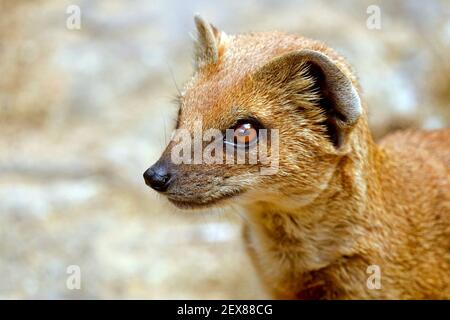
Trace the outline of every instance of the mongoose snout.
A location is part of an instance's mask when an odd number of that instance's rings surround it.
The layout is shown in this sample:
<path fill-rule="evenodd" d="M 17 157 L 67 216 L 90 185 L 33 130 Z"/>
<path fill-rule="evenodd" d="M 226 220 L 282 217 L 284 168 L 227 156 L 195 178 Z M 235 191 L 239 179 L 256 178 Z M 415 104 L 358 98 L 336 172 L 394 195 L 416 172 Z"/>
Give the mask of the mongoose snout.
<path fill-rule="evenodd" d="M 145 171 L 143 175 L 146 184 L 150 187 L 157 191 L 161 192 L 165 192 L 168 188 L 173 174 L 169 171 L 168 167 L 165 163 L 157 162 L 157 163 Z"/>

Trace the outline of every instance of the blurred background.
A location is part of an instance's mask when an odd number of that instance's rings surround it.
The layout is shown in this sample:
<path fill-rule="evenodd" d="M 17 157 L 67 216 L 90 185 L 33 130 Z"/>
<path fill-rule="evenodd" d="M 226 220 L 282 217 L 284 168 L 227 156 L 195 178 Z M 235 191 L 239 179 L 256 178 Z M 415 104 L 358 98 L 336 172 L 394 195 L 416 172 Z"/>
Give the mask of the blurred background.
<path fill-rule="evenodd" d="M 87 0 L 83 1 L 39 0 L 22 1 L 0 0 L 0 298 L 76 299 L 81 298 L 203 298 L 265 298 L 244 251 L 240 238 L 241 222 L 232 211 L 216 214 L 176 212 L 144 185 L 141 173 L 159 157 L 174 124 L 176 109 L 172 101 L 177 89 L 191 75 L 193 14 L 198 12 L 228 34 L 252 31 L 289 31 L 324 41 L 347 57 L 358 73 L 370 111 L 370 122 L 376 139 L 397 128 L 438 128 L 448 126 L 450 118 L 450 0 L 421 1 L 317 1 L 261 0 L 239 1 Z M 381 30 L 370 30 L 366 25 L 368 5 L 377 5 L 381 11 Z M 78 265 L 81 271 L 81 290 L 69 290 L 66 285 L 69 265 Z M 77 5 L 81 11 L 81 28 L 73 30 L 67 27 L 69 5 Z"/>

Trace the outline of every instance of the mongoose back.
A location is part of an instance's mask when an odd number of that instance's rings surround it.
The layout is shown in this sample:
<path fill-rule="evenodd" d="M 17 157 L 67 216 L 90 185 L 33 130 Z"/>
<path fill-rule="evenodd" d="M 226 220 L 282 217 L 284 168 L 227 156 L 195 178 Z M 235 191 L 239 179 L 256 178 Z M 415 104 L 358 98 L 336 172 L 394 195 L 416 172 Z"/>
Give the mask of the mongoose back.
<path fill-rule="evenodd" d="M 244 240 L 261 280 L 274 298 L 287 299 L 450 299 L 450 130 L 397 132 L 387 137 L 377 145 L 372 139 L 367 120 L 367 108 L 361 97 L 361 91 L 350 65 L 333 50 L 320 42 L 293 35 L 275 32 L 228 35 L 197 16 L 195 20 L 198 34 L 195 50 L 195 71 L 179 97 L 180 108 L 177 121 L 177 129 L 193 132 L 199 120 L 202 131 L 215 129 L 222 133 L 231 130 L 235 135 L 221 139 L 224 145 L 214 151 L 220 159 L 230 153 L 244 150 L 247 158 L 259 150 L 259 143 L 267 145 L 268 155 L 275 156 L 275 143 L 259 133 L 263 129 L 278 133 L 277 155 L 278 167 L 272 174 L 261 174 L 264 163 L 192 162 L 174 163 L 173 155 L 178 146 L 177 141 L 171 141 L 159 160 L 143 174 L 146 184 L 165 195 L 169 201 L 182 209 L 231 205 L 245 212 Z"/>

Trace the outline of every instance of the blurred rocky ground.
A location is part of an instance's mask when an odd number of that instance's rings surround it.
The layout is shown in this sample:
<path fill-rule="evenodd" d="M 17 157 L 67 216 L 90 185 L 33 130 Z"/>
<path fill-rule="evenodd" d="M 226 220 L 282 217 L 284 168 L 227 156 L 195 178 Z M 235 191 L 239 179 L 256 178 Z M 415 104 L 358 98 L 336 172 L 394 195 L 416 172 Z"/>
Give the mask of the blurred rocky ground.
<path fill-rule="evenodd" d="M 174 122 L 175 107 L 171 101 L 180 85 L 191 73 L 191 38 L 193 13 L 198 12 L 228 33 L 269 30 L 294 32 L 325 41 L 346 56 L 358 72 L 370 110 L 370 121 L 376 138 L 396 129 L 410 127 L 436 128 L 448 126 L 450 115 L 450 7 L 449 1 L 376 1 L 381 10 L 381 30 L 369 30 L 366 25 L 368 7 L 373 1 L 294 1 L 282 0 L 246 1 L 80 0 L 69 1 L 43 0 L 23 1 L 0 0 L 0 298 L 265 298 L 240 242 L 240 221 L 233 212 L 199 213 L 194 215 L 175 211 L 144 186 L 141 173 L 157 159 L 167 140 Z M 81 290 L 68 290 L 66 285 L 68 265 L 80 265 L 82 283 Z M 81 30 L 71 30 L 66 27 L 67 7 L 76 4 L 81 8 Z"/>

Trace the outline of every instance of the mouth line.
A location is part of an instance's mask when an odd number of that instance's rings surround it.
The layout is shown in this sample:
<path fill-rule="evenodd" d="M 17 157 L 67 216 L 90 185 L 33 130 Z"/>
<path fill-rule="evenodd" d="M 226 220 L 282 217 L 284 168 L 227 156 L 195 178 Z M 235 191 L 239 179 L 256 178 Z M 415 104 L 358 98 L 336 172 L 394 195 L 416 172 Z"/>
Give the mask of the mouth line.
<path fill-rule="evenodd" d="M 181 209 L 191 209 L 210 208 L 216 205 L 236 196 L 242 194 L 242 192 L 241 191 L 237 191 L 232 193 L 226 194 L 224 195 L 219 198 L 210 200 L 205 202 L 201 202 L 193 200 L 180 200 L 172 198 L 169 196 L 167 196 L 167 199 L 173 204 L 177 207 Z"/>

